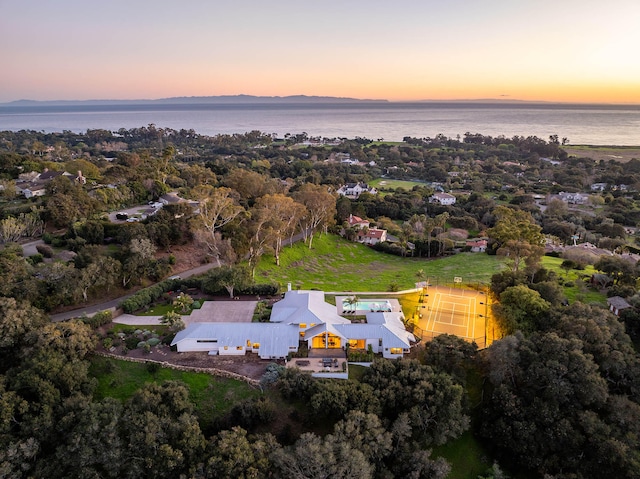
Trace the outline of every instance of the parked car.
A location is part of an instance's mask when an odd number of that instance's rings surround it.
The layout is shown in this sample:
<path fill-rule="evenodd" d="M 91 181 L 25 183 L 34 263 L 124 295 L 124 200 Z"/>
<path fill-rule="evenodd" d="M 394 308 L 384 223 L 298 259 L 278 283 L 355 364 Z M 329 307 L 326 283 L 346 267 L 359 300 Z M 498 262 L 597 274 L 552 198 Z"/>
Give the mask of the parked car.
<path fill-rule="evenodd" d="M 119 220 L 127 220 L 128 218 L 128 214 L 124 212 L 119 212 L 114 216 Z"/>

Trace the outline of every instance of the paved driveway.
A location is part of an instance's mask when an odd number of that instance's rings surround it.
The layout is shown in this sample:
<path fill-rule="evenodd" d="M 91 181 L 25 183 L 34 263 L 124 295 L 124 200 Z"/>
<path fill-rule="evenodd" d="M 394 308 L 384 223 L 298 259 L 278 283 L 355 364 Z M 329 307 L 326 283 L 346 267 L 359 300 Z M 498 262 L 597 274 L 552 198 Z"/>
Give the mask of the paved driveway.
<path fill-rule="evenodd" d="M 191 315 L 181 317 L 187 326 L 192 323 L 205 322 L 251 322 L 257 301 L 205 301 L 201 309 L 192 311 Z M 160 316 L 139 316 L 128 314 L 123 314 L 113 319 L 114 323 L 133 325 L 153 325 L 160 324 Z"/>
<path fill-rule="evenodd" d="M 192 311 L 191 315 L 183 318 L 186 324 L 197 322 L 251 322 L 257 301 L 241 301 L 237 300 L 221 301 L 217 300 L 215 301 L 205 301 L 201 309 Z"/>

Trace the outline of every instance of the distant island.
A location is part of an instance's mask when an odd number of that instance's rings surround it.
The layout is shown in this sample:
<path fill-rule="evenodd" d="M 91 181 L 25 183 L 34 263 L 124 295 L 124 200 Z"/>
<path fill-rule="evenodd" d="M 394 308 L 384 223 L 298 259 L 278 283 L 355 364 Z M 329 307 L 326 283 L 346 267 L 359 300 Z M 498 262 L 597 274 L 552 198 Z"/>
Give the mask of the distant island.
<path fill-rule="evenodd" d="M 99 99 L 87 100 L 47 100 L 43 101 L 23 99 L 4 103 L 0 103 L 0 107 L 41 107 L 52 106 L 56 107 L 65 106 L 111 106 L 156 105 L 218 104 L 299 104 L 320 103 L 325 104 L 348 103 L 388 103 L 388 100 L 360 99 L 341 97 L 297 95 L 285 96 L 257 96 L 241 94 L 237 95 L 174 97 L 158 99 L 112 100 Z"/>
<path fill-rule="evenodd" d="M 524 100 L 508 98 L 454 99 L 426 99 L 410 101 L 395 101 L 384 99 L 362 99 L 347 97 L 319 96 L 307 95 L 272 96 L 262 96 L 239 94 L 237 95 L 202 96 L 184 96 L 155 99 L 100 99 L 78 100 L 36 100 L 24 99 L 8 102 L 0 103 L 0 108 L 13 110 L 28 109 L 93 108 L 112 108 L 143 107 L 153 109 L 164 106 L 219 106 L 224 107 L 238 105 L 283 106 L 304 105 L 308 106 L 369 105 L 379 105 L 400 106 L 404 105 L 441 106 L 451 105 L 460 106 L 464 105 L 476 107 L 480 105 L 487 105 L 503 107 L 531 107 L 536 108 L 557 107 L 565 108 L 570 107 L 580 108 L 591 107 L 611 107 L 638 108 L 640 105 L 633 104 L 572 103 Z"/>

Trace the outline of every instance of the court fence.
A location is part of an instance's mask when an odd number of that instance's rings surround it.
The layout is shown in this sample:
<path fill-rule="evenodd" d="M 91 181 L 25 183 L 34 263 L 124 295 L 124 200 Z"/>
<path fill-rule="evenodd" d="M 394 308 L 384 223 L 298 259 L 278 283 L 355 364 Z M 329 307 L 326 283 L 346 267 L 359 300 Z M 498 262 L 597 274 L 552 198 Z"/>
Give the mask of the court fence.
<path fill-rule="evenodd" d="M 430 331 L 424 330 L 418 326 L 416 324 L 413 329 L 413 333 L 416 338 L 421 340 L 421 342 L 428 342 L 432 340 L 436 337 L 443 334 L 448 334 L 444 332 Z M 485 349 L 488 345 L 485 336 L 473 338 L 462 338 L 469 342 L 475 342 L 479 350 L 480 349 Z"/>

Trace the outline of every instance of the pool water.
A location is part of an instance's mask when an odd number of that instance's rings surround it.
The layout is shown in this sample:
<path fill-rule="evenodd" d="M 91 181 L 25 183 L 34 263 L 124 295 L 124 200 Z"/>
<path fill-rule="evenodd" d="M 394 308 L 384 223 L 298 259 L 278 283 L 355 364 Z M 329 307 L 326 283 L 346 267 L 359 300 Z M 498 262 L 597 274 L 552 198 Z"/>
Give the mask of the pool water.
<path fill-rule="evenodd" d="M 343 311 L 350 311 L 354 310 L 363 311 L 391 311 L 392 309 L 391 305 L 385 300 L 369 301 L 359 301 L 354 304 L 350 304 L 346 301 L 343 300 Z"/>

